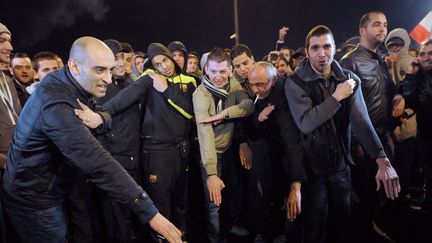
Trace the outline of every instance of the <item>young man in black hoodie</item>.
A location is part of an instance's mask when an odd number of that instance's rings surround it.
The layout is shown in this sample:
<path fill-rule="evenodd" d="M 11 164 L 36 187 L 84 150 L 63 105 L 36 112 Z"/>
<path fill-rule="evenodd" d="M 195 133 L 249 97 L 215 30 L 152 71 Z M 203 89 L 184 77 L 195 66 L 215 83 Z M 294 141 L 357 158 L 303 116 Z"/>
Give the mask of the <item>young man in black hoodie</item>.
<path fill-rule="evenodd" d="M 103 105 L 113 117 L 134 105 L 140 104 L 142 121 L 140 134 L 142 145 L 142 165 L 144 177 L 143 181 L 144 187 L 161 213 L 166 217 L 172 220 L 181 230 L 185 231 L 185 215 L 187 207 L 184 195 L 187 194 L 186 183 L 189 147 L 189 134 L 193 119 L 192 96 L 196 86 L 195 81 L 192 77 L 182 74 L 181 69 L 173 59 L 168 49 L 160 43 L 153 43 L 148 46 L 148 60 L 144 65 L 147 69 L 141 77 Z"/>

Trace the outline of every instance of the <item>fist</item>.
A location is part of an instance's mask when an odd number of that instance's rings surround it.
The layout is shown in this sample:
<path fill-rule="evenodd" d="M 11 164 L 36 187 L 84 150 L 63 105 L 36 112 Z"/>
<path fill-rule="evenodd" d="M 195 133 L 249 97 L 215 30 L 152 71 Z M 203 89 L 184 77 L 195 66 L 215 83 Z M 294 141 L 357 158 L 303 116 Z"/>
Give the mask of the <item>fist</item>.
<path fill-rule="evenodd" d="M 335 91 L 332 95 L 338 102 L 348 97 L 352 94 L 357 83 L 356 81 L 352 79 L 348 79 L 342 83 L 338 84 Z"/>

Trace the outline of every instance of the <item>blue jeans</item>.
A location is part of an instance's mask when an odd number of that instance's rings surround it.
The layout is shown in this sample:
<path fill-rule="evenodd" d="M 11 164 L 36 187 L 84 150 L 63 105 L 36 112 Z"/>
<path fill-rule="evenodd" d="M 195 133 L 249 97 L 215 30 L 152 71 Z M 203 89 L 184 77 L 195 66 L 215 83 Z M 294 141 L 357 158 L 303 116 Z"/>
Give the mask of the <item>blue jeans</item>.
<path fill-rule="evenodd" d="M 219 209 L 221 208 L 211 201 L 210 200 L 207 184 L 207 180 L 208 176 L 205 167 L 201 164 L 202 179 L 204 184 L 204 189 L 205 201 L 207 205 L 208 211 L 208 240 L 212 243 L 216 243 L 222 241 L 222 239 L 220 230 Z M 217 164 L 218 175 L 219 179 L 221 177 L 222 163 L 221 164 L 218 158 L 218 166 Z M 218 157 L 220 156 L 218 153 Z"/>
<path fill-rule="evenodd" d="M 324 243 L 326 240 L 333 243 L 346 242 L 349 221 L 350 209 L 351 183 L 350 171 L 348 166 L 343 170 L 335 173 L 329 176 L 319 176 L 310 178 L 304 189 L 302 187 L 302 194 L 304 191 L 304 197 L 302 200 L 304 212 L 304 243 Z"/>
<path fill-rule="evenodd" d="M 66 225 L 63 206 L 61 202 L 59 205 L 46 209 L 35 211 L 24 211 L 8 207 L 4 207 L 5 212 L 9 217 L 12 224 L 22 242 L 31 243 L 66 243 Z"/>
<path fill-rule="evenodd" d="M 207 185 L 207 180 L 208 176 L 206 170 L 202 164 L 202 179 L 203 180 L 206 205 L 208 209 L 208 223 L 209 228 L 208 237 L 211 242 L 225 242 L 228 233 L 231 229 L 234 223 L 236 214 L 241 209 L 238 209 L 240 192 L 238 179 L 236 173 L 236 168 L 234 162 L 232 146 L 225 151 L 217 154 L 217 176 L 224 182 L 225 186 L 221 193 L 222 195 L 222 202 L 221 206 L 217 206 L 212 202 L 210 200 Z"/>

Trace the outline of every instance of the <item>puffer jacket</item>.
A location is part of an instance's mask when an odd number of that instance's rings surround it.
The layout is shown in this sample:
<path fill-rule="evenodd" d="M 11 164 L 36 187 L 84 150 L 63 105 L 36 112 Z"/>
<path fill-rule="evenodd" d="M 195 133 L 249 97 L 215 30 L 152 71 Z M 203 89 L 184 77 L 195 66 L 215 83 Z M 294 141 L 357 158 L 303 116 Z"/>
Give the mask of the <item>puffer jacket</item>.
<path fill-rule="evenodd" d="M 129 206 L 131 210 L 139 216 L 142 222 L 147 222 L 156 214 L 157 210 L 148 196 L 135 182 L 115 159 L 103 148 L 90 129 L 86 127 L 74 113 L 74 109 L 79 109 L 77 99 L 102 116 L 103 122 L 100 128 L 93 130 L 99 134 L 104 133 L 110 128 L 111 118 L 101 107 L 96 105 L 91 96 L 74 80 L 67 67 L 59 71 L 50 73 L 38 87 L 28 101 L 22 113 L 14 134 L 12 144 L 10 148 L 3 187 L 4 194 L 2 198 L 5 207 L 12 207 L 30 211 L 49 208 L 58 204 L 62 199 L 75 175 L 75 170 L 81 171 L 95 185 L 101 189 L 114 199 Z"/>

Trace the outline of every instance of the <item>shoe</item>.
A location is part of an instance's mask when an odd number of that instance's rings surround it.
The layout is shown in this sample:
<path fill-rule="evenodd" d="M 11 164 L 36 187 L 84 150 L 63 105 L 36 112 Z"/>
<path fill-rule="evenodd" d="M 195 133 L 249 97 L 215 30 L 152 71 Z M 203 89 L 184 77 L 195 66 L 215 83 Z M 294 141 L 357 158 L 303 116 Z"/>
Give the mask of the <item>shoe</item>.
<path fill-rule="evenodd" d="M 233 225 L 229 233 L 235 236 L 244 237 L 245 237 L 249 235 L 249 231 L 247 229 L 237 225 Z"/>
<path fill-rule="evenodd" d="M 257 234 L 255 237 L 253 242 L 256 243 L 267 243 L 266 237 L 262 234 Z"/>
<path fill-rule="evenodd" d="M 277 236 L 273 241 L 273 243 L 287 243 L 287 241 L 286 236 L 282 234 L 282 235 Z"/>

